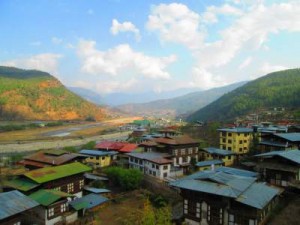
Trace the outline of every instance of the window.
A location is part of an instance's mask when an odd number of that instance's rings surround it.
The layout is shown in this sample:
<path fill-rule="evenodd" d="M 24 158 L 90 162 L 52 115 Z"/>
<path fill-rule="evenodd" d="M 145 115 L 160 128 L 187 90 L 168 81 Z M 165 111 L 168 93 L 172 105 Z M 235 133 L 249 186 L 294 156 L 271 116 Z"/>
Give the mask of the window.
<path fill-rule="evenodd" d="M 243 148 L 239 148 L 239 152 L 242 152 Z"/>
<path fill-rule="evenodd" d="M 244 140 L 244 143 L 247 143 L 247 140 Z"/>
<path fill-rule="evenodd" d="M 19 220 L 18 222 L 14 223 L 14 225 L 21 225 L 21 222 Z"/>
<path fill-rule="evenodd" d="M 242 144 L 244 142 L 241 140 L 240 139 L 239 144 Z"/>
<path fill-rule="evenodd" d="M 192 154 L 193 153 L 193 149 L 191 148 L 189 148 L 188 151 L 189 154 Z"/>
<path fill-rule="evenodd" d="M 234 225 L 234 215 L 233 214 L 229 214 L 228 221 L 228 225 Z"/>
<path fill-rule="evenodd" d="M 222 140 L 223 143 L 226 143 L 226 139 L 224 137 Z"/>
<path fill-rule="evenodd" d="M 80 180 L 79 184 L 79 188 L 82 189 L 84 185 L 84 180 Z"/>
<path fill-rule="evenodd" d="M 176 148 L 174 151 L 174 155 L 178 156 L 176 155 L 178 155 L 178 150 Z"/>
<path fill-rule="evenodd" d="M 54 208 L 50 208 L 49 210 L 48 208 L 48 217 L 50 217 L 54 216 Z"/>
<path fill-rule="evenodd" d="M 66 210 L 66 204 L 62 204 L 61 207 L 61 212 L 65 212 Z"/>
<path fill-rule="evenodd" d="M 155 164 L 152 164 L 152 168 L 155 168 Z"/>
<path fill-rule="evenodd" d="M 71 183 L 67 185 L 67 191 L 68 193 L 72 193 L 74 190 L 74 185 L 75 184 Z"/>
<path fill-rule="evenodd" d="M 228 160 L 231 160 L 231 156 L 228 156 Z"/>
<path fill-rule="evenodd" d="M 54 190 L 59 191 L 61 191 L 61 187 L 58 187 L 54 188 Z"/>
<path fill-rule="evenodd" d="M 103 156 L 102 159 L 103 160 L 106 158 Z"/>
<path fill-rule="evenodd" d="M 247 147 L 242 148 L 245 150 L 247 150 Z"/>
<path fill-rule="evenodd" d="M 184 155 L 185 153 L 185 149 L 181 149 L 181 155 Z"/>
<path fill-rule="evenodd" d="M 168 165 L 164 165 L 163 168 L 165 170 L 167 170 L 168 169 Z"/>
<path fill-rule="evenodd" d="M 168 173 L 163 173 L 163 177 L 166 178 L 168 175 Z"/>
<path fill-rule="evenodd" d="M 256 220 L 250 219 L 249 221 L 249 225 L 255 225 L 256 224 L 255 221 Z"/>
<path fill-rule="evenodd" d="M 230 147 L 228 147 L 228 150 L 232 150 L 232 148 Z"/>
<path fill-rule="evenodd" d="M 231 138 L 230 140 L 229 138 L 228 143 L 231 144 L 232 142 Z"/>
<path fill-rule="evenodd" d="M 159 166 L 157 164 L 156 167 L 157 171 L 159 168 Z"/>
<path fill-rule="evenodd" d="M 211 215 L 210 205 L 207 205 L 207 220 L 210 221 Z"/>
<path fill-rule="evenodd" d="M 228 136 L 231 137 L 232 135 L 232 133 L 228 133 Z"/>

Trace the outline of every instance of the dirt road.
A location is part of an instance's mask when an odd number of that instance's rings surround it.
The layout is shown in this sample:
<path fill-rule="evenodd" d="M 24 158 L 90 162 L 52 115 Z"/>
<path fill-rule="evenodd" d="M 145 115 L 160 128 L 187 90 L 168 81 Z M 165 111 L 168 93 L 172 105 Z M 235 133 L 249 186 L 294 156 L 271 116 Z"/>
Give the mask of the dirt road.
<path fill-rule="evenodd" d="M 90 137 L 83 138 L 69 139 L 60 140 L 42 141 L 33 141 L 28 143 L 12 144 L 0 144 L 0 153 L 22 152 L 33 151 L 45 149 L 49 149 L 60 148 L 70 146 L 79 146 L 87 143 L 90 141 L 98 141 L 110 139 L 117 140 L 123 140 L 127 138 L 129 133 L 131 132 L 128 131 L 124 132 L 119 132 L 111 134 L 101 135 Z"/>

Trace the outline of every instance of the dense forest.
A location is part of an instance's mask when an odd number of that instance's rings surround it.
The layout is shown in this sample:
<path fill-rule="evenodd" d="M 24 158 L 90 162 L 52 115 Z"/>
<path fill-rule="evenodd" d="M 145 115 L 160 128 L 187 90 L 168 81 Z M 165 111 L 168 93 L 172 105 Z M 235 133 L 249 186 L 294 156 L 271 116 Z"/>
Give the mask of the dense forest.
<path fill-rule="evenodd" d="M 243 86 L 235 90 L 224 95 L 220 98 L 212 103 L 190 115 L 187 120 L 192 121 L 200 120 L 204 121 L 228 121 L 233 120 L 237 117 L 242 116 L 248 113 L 252 113 L 272 107 L 284 107 L 296 113 L 300 110 L 300 69 L 290 69 L 287 70 L 275 72 L 250 82 Z"/>
<path fill-rule="evenodd" d="M 47 73 L 35 70 L 24 70 L 11 67 L 6 67 L 0 66 L 0 119 L 3 120 L 80 120 L 91 119 L 100 120 L 105 117 L 105 111 L 102 107 L 98 107 L 80 97 L 68 90 L 54 77 Z"/>

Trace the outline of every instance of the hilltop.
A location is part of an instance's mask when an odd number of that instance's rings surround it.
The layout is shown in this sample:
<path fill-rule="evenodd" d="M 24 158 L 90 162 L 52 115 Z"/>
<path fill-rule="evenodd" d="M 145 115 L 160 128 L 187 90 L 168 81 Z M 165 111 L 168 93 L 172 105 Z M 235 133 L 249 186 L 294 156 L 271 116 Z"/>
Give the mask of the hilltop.
<path fill-rule="evenodd" d="M 225 121 L 233 120 L 237 117 L 242 116 L 248 113 L 253 113 L 267 108 L 276 107 L 283 107 L 288 109 L 291 111 L 299 111 L 300 103 L 299 92 L 300 94 L 300 69 L 290 69 L 288 70 L 280 71 L 268 74 L 265 76 L 250 82 L 243 86 L 224 95 L 220 98 L 212 103 L 190 115 L 187 120 L 192 121 L 198 120 L 207 121 L 214 120 Z"/>
<path fill-rule="evenodd" d="M 106 109 L 97 106 L 87 101 L 65 88 L 63 84 L 56 78 L 45 72 L 34 70 L 26 70 L 10 67 L 0 66 L 0 116 L 1 120 L 83 120 L 90 119 L 101 120 L 106 117 Z"/>
<path fill-rule="evenodd" d="M 166 115 L 179 116 L 185 114 L 191 113 L 207 105 L 215 100 L 224 94 L 233 90 L 245 84 L 247 82 L 241 82 L 233 84 L 227 86 L 216 88 L 211 89 L 203 91 L 198 91 L 187 94 L 174 98 L 157 100 L 146 103 L 134 104 L 127 104 L 118 106 L 117 108 L 122 111 L 127 113 L 152 116 L 150 115 L 157 115 L 161 116 Z"/>

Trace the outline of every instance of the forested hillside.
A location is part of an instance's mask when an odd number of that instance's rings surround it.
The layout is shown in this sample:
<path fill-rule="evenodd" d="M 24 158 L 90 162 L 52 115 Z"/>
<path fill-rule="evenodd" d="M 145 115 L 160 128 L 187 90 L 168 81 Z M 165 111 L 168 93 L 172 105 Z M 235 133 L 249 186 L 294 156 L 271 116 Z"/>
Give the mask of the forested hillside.
<path fill-rule="evenodd" d="M 78 120 L 92 119 L 100 120 L 105 117 L 105 109 L 97 106 L 85 100 L 68 90 L 55 78 L 49 74 L 44 72 L 33 70 L 25 70 L 9 67 L 0 66 L 0 119 L 3 120 Z"/>
<path fill-rule="evenodd" d="M 211 120 L 232 120 L 239 116 L 259 110 L 270 107 L 285 107 L 293 111 L 299 111 L 300 105 L 300 69 L 291 69 L 272 73 L 248 83 L 245 85 L 231 92 L 226 94 L 217 100 L 194 113 L 188 117 L 188 121 L 202 120 L 206 121 Z"/>

